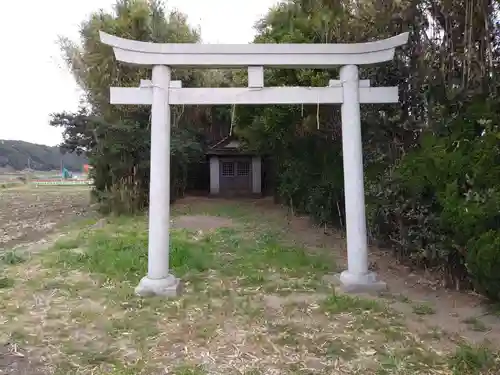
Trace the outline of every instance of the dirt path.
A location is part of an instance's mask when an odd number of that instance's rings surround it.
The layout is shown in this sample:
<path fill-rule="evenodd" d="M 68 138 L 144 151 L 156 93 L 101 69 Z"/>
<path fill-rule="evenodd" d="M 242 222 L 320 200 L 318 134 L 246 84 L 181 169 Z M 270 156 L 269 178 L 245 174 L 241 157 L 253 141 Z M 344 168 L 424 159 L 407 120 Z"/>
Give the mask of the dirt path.
<path fill-rule="evenodd" d="M 370 256 L 371 263 L 382 280 L 388 283 L 388 294 L 384 297 L 392 299 L 392 307 L 404 314 L 407 318 L 409 325 L 420 334 L 432 332 L 436 337 L 444 335 L 449 339 L 456 341 L 462 337 L 473 343 L 480 343 L 486 340 L 493 342 L 500 346 L 500 317 L 490 315 L 486 307 L 484 299 L 474 294 L 455 291 L 441 287 L 433 276 L 421 271 L 416 271 L 397 263 L 389 252 L 372 247 Z M 341 233 L 335 232 L 325 235 L 323 229 L 315 228 L 307 218 L 293 218 L 290 223 L 290 234 L 306 246 L 334 249 L 338 264 L 345 268 L 347 263 L 345 238 Z"/>
<path fill-rule="evenodd" d="M 484 299 L 475 294 L 458 292 L 440 287 L 438 282 L 430 275 L 417 271 L 410 271 L 408 267 L 396 263 L 390 252 L 371 247 L 370 259 L 381 279 L 388 283 L 388 293 L 383 296 L 389 299 L 393 308 L 405 315 L 409 326 L 417 333 L 428 335 L 435 339 L 437 345 L 446 349 L 463 338 L 470 342 L 479 344 L 487 340 L 500 347 L 500 316 L 491 315 L 487 310 Z M 250 205 L 262 222 L 280 226 L 288 237 L 314 251 L 332 251 L 339 267 L 343 269 L 346 265 L 346 245 L 344 235 L 337 231 L 326 230 L 314 226 L 307 217 L 290 217 L 286 210 L 276 205 L 269 199 L 241 201 L 244 206 Z M 217 205 L 238 205 L 233 202 L 220 199 L 194 198 L 189 197 L 179 202 L 179 206 L 196 207 L 202 211 L 204 206 L 213 211 Z"/>

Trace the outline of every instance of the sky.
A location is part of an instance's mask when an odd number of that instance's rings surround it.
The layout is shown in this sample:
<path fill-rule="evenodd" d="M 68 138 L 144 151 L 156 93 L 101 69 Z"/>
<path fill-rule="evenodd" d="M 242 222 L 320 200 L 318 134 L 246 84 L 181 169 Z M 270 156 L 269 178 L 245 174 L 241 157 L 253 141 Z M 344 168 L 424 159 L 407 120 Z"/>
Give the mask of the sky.
<path fill-rule="evenodd" d="M 77 42 L 79 24 L 93 11 L 101 9 L 110 9 L 115 0 L 26 0 L 22 2 L 6 1 L 2 5 L 2 21 L 0 25 L 2 56 L 0 63 L 2 75 L 2 91 L 0 123 L 0 139 L 20 140 L 53 146 L 62 142 L 61 131 L 49 125 L 50 114 L 63 111 L 75 111 L 78 107 L 81 93 L 74 80 L 62 61 L 56 41 L 59 34 Z M 247 43 L 252 41 L 254 34 L 253 26 L 277 0 L 166 0 L 167 8 L 179 10 L 188 15 L 188 21 L 193 27 L 200 26 L 204 43 Z"/>

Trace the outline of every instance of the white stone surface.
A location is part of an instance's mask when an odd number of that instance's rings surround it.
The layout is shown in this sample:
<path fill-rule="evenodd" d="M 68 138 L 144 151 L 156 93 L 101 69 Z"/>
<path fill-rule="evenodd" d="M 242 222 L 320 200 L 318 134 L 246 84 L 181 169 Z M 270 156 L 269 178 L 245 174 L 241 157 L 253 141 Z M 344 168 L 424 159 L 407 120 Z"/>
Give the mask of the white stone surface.
<path fill-rule="evenodd" d="M 261 180 L 262 166 L 262 158 L 258 156 L 254 156 L 253 158 L 252 156 L 252 192 L 255 194 L 260 194 L 261 192 L 262 184 Z"/>
<path fill-rule="evenodd" d="M 124 39 L 100 31 L 100 37 L 102 42 L 113 47 L 117 59 L 127 63 L 145 65 L 162 65 L 191 67 L 200 66 L 209 68 L 227 67 L 269 66 L 274 67 L 305 67 L 326 68 L 337 65 L 347 65 L 351 64 L 360 65 L 377 63 L 392 60 L 394 56 L 395 48 L 405 44 L 408 39 L 408 32 L 387 39 L 373 42 L 349 44 L 249 44 L 233 45 L 229 44 L 151 43 Z"/>
<path fill-rule="evenodd" d="M 385 282 L 378 280 L 376 273 L 372 272 L 368 272 L 361 275 L 357 274 L 353 274 L 348 270 L 341 272 L 339 279 L 340 279 L 341 288 L 345 291 L 352 293 L 358 293 L 381 292 L 387 290 L 387 285 Z"/>
<path fill-rule="evenodd" d="M 273 104 L 339 104 L 343 102 L 343 87 L 266 87 L 261 89 L 251 88 L 171 88 L 169 91 L 170 105 L 203 105 L 210 104 L 215 105 L 234 104 L 238 105 Z M 112 87 L 110 90 L 111 104 L 137 104 L 150 105 L 152 101 L 152 89 L 142 88 L 132 88 Z M 393 103 L 398 102 L 398 87 L 361 87 L 359 93 L 361 103 L 371 104 L 382 103 Z"/>
<path fill-rule="evenodd" d="M 142 278 L 135 290 L 136 295 L 144 297 L 151 296 L 176 297 L 181 293 L 182 286 L 180 280 L 169 274 L 167 277 L 159 279 L 151 279 L 147 276 Z"/>
<path fill-rule="evenodd" d="M 139 88 L 141 89 L 145 89 L 152 88 L 153 86 L 153 82 L 150 80 L 145 79 L 141 79 L 140 82 Z M 175 81 L 170 81 L 169 87 L 172 88 L 182 88 L 182 81 L 178 80 L 173 80 Z"/>
<path fill-rule="evenodd" d="M 352 275 L 347 271 L 345 271 L 340 274 L 326 275 L 322 278 L 325 282 L 333 284 L 341 289 L 340 290 L 347 293 L 372 294 L 377 294 L 387 290 L 387 285 L 385 282 L 378 280 L 377 275 L 374 273 L 370 272 L 366 274 L 361 278 L 357 275 Z"/>
<path fill-rule="evenodd" d="M 219 158 L 216 156 L 211 156 L 210 159 L 209 163 L 210 167 L 210 193 L 211 195 L 215 195 L 219 194 L 220 190 L 220 167 Z"/>
<path fill-rule="evenodd" d="M 261 66 L 250 66 L 252 67 L 248 67 L 248 87 L 253 88 L 260 88 L 264 87 L 264 68 Z"/>
<path fill-rule="evenodd" d="M 342 80 L 335 80 L 331 79 L 330 81 L 329 79 L 329 87 L 342 87 L 343 85 L 343 84 Z M 370 80 L 359 80 L 359 87 L 362 88 L 367 88 L 371 86 Z"/>
<path fill-rule="evenodd" d="M 173 286 L 173 277 L 169 272 L 169 244 L 170 206 L 170 149 L 171 117 L 169 101 L 169 87 L 171 80 L 171 69 L 165 66 L 154 66 L 152 71 L 153 97 L 151 112 L 151 152 L 150 175 L 150 194 L 148 248 L 148 274 L 137 288 L 137 292 L 143 294 L 161 294 L 170 293 Z"/>
<path fill-rule="evenodd" d="M 369 285 L 375 278 L 368 272 L 368 253 L 366 223 L 362 143 L 359 95 L 360 90 L 358 66 L 353 65 L 341 67 L 340 74 L 340 79 L 343 83 L 344 100 L 341 107 L 342 139 L 343 158 L 346 222 L 347 236 L 348 270 L 340 276 L 343 285 Z"/>

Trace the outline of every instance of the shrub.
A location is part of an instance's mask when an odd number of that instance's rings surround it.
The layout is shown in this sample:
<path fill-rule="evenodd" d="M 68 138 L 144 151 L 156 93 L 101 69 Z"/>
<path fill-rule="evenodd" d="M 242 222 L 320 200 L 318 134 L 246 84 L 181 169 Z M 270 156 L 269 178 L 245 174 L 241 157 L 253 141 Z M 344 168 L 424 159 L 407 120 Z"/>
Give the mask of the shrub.
<path fill-rule="evenodd" d="M 495 237 L 500 227 L 500 190 L 497 185 L 500 180 L 500 147 L 498 126 L 500 115 L 494 101 L 478 101 L 470 104 L 461 116 L 446 120 L 432 131 L 427 131 L 421 136 L 419 147 L 405 155 L 398 165 L 387 171 L 385 175 L 370 185 L 369 193 L 371 200 L 370 221 L 374 235 L 393 247 L 398 257 L 411 260 L 423 265 L 443 269 L 447 286 L 470 287 L 472 282 L 491 298 L 498 299 L 498 279 L 491 278 L 494 274 L 489 267 L 500 255 L 500 248 Z"/>
<path fill-rule="evenodd" d="M 480 238 L 470 240 L 468 244 L 467 255 L 467 266 L 475 285 L 478 290 L 492 300 L 500 300 L 500 230 L 491 230 L 478 237 Z"/>

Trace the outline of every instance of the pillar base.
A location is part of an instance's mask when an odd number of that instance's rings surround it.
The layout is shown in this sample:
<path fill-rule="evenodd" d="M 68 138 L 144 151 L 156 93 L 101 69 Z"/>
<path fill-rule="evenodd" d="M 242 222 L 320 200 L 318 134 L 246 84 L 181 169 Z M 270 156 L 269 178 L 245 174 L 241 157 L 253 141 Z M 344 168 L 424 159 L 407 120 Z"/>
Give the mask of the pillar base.
<path fill-rule="evenodd" d="M 335 284 L 337 284 L 342 291 L 346 293 L 360 294 L 365 293 L 371 293 L 375 294 L 383 292 L 387 290 L 387 284 L 384 282 L 377 279 L 377 274 L 373 272 L 369 272 L 361 275 L 349 273 L 349 271 L 344 271 L 340 274 L 336 274 L 333 279 Z"/>
<path fill-rule="evenodd" d="M 180 280 L 173 275 L 169 274 L 166 278 L 160 279 L 151 279 L 147 276 L 141 279 L 138 285 L 135 289 L 135 294 L 142 297 L 153 296 L 172 297 L 176 297 L 180 295 L 181 291 L 181 284 Z"/>

